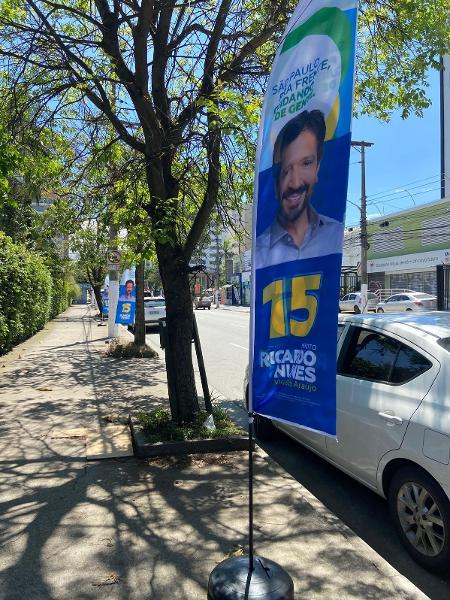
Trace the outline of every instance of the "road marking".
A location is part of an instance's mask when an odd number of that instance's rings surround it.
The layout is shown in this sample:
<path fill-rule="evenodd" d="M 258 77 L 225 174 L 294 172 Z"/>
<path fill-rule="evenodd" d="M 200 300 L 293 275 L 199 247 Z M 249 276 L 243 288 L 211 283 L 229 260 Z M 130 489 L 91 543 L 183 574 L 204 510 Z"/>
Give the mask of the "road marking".
<path fill-rule="evenodd" d="M 230 345 L 243 349 L 247 351 L 248 351 L 248 348 L 234 343 L 230 343 Z"/>

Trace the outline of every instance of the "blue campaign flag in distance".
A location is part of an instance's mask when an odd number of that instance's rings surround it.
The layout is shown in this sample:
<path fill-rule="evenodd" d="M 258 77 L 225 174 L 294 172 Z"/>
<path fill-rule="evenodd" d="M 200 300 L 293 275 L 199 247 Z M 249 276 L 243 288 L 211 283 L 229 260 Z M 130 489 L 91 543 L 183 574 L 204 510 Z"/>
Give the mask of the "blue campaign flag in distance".
<path fill-rule="evenodd" d="M 136 295 L 134 275 L 134 269 L 128 269 L 122 273 L 120 286 L 119 287 L 119 297 L 117 307 L 115 323 L 126 325 L 130 325 L 134 323 L 136 302 Z"/>
<path fill-rule="evenodd" d="M 250 408 L 261 415 L 334 436 L 336 432 L 336 344 L 340 276 L 350 149 L 357 5 L 356 0 L 313 0 L 299 3 L 288 25 L 274 62 L 265 97 L 259 135 L 255 179 L 252 264 L 252 292 Z"/>

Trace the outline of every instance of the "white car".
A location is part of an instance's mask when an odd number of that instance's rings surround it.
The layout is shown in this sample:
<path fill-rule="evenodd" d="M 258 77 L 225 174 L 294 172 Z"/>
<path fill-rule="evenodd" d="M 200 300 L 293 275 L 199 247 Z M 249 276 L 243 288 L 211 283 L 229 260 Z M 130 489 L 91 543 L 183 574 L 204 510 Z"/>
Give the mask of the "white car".
<path fill-rule="evenodd" d="M 353 312 L 357 314 L 362 313 L 362 305 L 361 292 L 354 292 L 345 295 L 339 302 L 339 312 Z M 366 311 L 375 310 L 379 299 L 377 295 L 371 292 L 367 292 L 367 302 Z"/>
<path fill-rule="evenodd" d="M 437 297 L 429 294 L 420 292 L 411 292 L 407 293 L 401 293 L 393 295 L 376 305 L 376 310 L 378 313 L 389 312 L 417 311 L 428 311 L 436 309 L 437 305 Z"/>
<path fill-rule="evenodd" d="M 409 553 L 421 564 L 431 570 L 448 572 L 450 559 L 450 312 L 431 312 L 399 315 L 348 315 L 339 317 L 337 380 L 337 439 L 255 415 L 255 433 L 261 439 L 267 439 L 274 434 L 274 425 L 380 495 L 387 498 L 396 529 Z"/>
<path fill-rule="evenodd" d="M 159 318 L 165 318 L 166 316 L 165 298 L 161 296 L 152 297 L 151 296 L 144 297 L 144 301 L 145 323 L 146 327 L 154 326 L 158 325 Z"/>

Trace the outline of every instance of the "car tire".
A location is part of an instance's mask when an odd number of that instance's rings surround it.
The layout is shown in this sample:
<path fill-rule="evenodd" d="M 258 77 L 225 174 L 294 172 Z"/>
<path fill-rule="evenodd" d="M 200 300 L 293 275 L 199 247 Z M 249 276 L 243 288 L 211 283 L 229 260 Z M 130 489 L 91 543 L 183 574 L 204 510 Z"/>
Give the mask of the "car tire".
<path fill-rule="evenodd" d="M 211 306 L 208 306 L 208 310 L 210 310 Z"/>
<path fill-rule="evenodd" d="M 406 312 L 410 312 L 413 310 L 410 308 L 406 308 L 406 310 L 405 308 Z"/>
<path fill-rule="evenodd" d="M 358 307 L 360 306 L 354 305 L 354 313 L 356 314 L 360 314 L 361 312 L 360 308 Z"/>
<path fill-rule="evenodd" d="M 271 441 L 275 439 L 277 431 L 271 420 L 267 418 L 257 414 L 255 414 L 254 419 L 254 431 L 256 438 L 262 441 Z"/>
<path fill-rule="evenodd" d="M 381 308 L 379 308 L 375 311 L 378 313 L 384 313 L 384 310 Z"/>
<path fill-rule="evenodd" d="M 450 502 L 437 482 L 422 469 L 412 466 L 408 466 L 397 471 L 390 482 L 388 497 L 390 512 L 398 534 L 407 551 L 417 562 L 427 569 L 436 572 L 447 572 L 450 564 Z"/>

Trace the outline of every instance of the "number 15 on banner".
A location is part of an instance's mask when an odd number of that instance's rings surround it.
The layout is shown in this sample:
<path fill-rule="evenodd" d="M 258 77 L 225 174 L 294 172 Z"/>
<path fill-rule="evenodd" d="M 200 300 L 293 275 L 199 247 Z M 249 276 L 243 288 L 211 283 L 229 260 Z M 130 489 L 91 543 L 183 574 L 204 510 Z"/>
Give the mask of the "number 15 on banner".
<path fill-rule="evenodd" d="M 271 302 L 270 332 L 269 339 L 288 336 L 304 337 L 309 333 L 314 324 L 318 308 L 318 299 L 314 292 L 320 289 L 322 276 L 318 274 L 299 276 L 275 280 L 263 289 L 263 304 Z M 307 312 L 307 317 L 300 320 L 293 312 L 302 309 Z"/>

